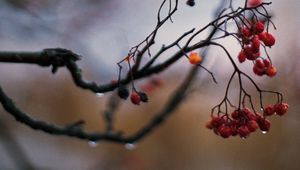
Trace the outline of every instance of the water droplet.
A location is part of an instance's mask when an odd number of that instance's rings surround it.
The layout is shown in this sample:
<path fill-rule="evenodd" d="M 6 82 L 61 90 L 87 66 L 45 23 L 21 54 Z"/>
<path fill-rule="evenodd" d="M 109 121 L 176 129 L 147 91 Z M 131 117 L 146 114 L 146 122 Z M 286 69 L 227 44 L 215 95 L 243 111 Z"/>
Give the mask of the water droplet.
<path fill-rule="evenodd" d="M 245 140 L 247 138 L 245 137 L 241 137 L 241 139 Z"/>
<path fill-rule="evenodd" d="M 262 134 L 266 134 L 268 132 L 266 131 L 262 131 Z"/>
<path fill-rule="evenodd" d="M 261 111 L 264 111 L 263 107 L 262 109 L 261 107 Z"/>
<path fill-rule="evenodd" d="M 90 147 L 94 147 L 98 146 L 98 143 L 94 141 L 89 141 L 88 144 Z"/>
<path fill-rule="evenodd" d="M 100 98 L 104 96 L 104 93 L 96 93 L 96 97 L 99 97 Z"/>
<path fill-rule="evenodd" d="M 127 150 L 132 150 L 136 149 L 137 145 L 136 147 L 136 144 L 131 143 L 127 143 L 126 142 L 125 147 Z"/>

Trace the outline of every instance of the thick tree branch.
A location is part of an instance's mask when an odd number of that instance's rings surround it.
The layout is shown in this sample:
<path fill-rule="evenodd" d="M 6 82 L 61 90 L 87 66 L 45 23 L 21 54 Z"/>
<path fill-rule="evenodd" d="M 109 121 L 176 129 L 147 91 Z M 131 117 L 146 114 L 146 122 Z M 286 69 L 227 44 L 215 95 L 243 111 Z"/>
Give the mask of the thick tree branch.
<path fill-rule="evenodd" d="M 124 137 L 121 133 L 112 133 L 108 132 L 100 133 L 94 133 L 86 132 L 79 126 L 70 126 L 62 127 L 42 121 L 33 119 L 26 113 L 22 111 L 14 104 L 13 100 L 8 97 L 4 92 L 0 86 L 0 100 L 5 110 L 10 114 L 18 121 L 25 124 L 30 127 L 37 130 L 41 130 L 48 133 L 56 135 L 63 135 L 93 141 L 98 141 L 103 140 L 116 142 L 121 143 L 133 143 L 140 139 L 144 136 L 151 132 L 156 127 L 161 124 L 164 119 L 176 108 L 177 108 L 180 102 L 183 98 L 185 94 L 197 72 L 197 67 L 193 67 L 187 78 L 177 90 L 163 109 L 163 110 L 156 115 L 151 122 L 135 134 L 128 137 Z"/>

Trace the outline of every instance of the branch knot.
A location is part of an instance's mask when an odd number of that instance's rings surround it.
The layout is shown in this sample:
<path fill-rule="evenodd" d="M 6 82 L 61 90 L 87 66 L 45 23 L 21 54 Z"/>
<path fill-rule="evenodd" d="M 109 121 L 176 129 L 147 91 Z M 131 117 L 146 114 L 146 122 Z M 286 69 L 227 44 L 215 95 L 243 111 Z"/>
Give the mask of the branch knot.
<path fill-rule="evenodd" d="M 60 48 L 47 48 L 49 49 L 44 49 L 41 55 L 45 59 L 39 65 L 43 66 L 47 66 L 52 65 L 52 73 L 55 74 L 59 67 L 63 67 L 67 65 L 67 63 L 72 62 L 76 62 L 74 61 L 80 60 L 81 56 L 72 52 L 72 51 L 66 49 Z"/>

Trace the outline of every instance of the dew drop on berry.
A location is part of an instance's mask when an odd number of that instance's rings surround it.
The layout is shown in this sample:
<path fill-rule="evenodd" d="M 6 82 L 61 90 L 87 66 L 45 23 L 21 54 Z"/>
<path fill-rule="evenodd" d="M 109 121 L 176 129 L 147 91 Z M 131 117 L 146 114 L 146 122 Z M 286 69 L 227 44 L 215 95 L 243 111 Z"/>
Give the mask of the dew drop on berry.
<path fill-rule="evenodd" d="M 96 97 L 100 98 L 104 96 L 104 93 L 96 93 Z"/>
<path fill-rule="evenodd" d="M 136 144 L 132 143 L 126 143 L 125 145 L 125 149 L 129 150 L 133 150 L 136 149 L 137 145 L 136 147 Z"/>
<path fill-rule="evenodd" d="M 268 132 L 266 131 L 262 131 L 262 134 L 266 134 Z"/>
<path fill-rule="evenodd" d="M 90 147 L 94 147 L 98 146 L 98 143 L 94 141 L 89 141 L 88 144 Z"/>

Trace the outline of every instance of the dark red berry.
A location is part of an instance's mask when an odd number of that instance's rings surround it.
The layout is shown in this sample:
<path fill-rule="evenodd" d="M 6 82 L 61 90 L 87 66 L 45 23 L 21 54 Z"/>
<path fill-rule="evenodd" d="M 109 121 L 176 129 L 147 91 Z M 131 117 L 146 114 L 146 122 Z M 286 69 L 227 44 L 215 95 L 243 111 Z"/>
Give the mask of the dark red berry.
<path fill-rule="evenodd" d="M 271 64 L 269 60 L 265 59 L 263 60 L 265 67 L 269 67 Z"/>
<path fill-rule="evenodd" d="M 230 127 L 226 125 L 222 124 L 218 129 L 218 131 L 219 135 L 223 137 L 223 138 L 227 138 L 231 136 L 232 134 L 231 127 Z"/>
<path fill-rule="evenodd" d="M 212 118 L 211 122 L 213 127 L 216 128 L 218 128 L 222 123 L 223 125 L 223 119 L 219 117 L 212 117 Z"/>
<path fill-rule="evenodd" d="M 260 41 L 258 37 L 259 36 L 254 36 L 251 40 L 251 44 L 252 52 L 255 53 L 259 52 L 260 50 Z"/>
<path fill-rule="evenodd" d="M 264 23 L 259 21 L 259 23 L 258 21 L 255 25 L 255 33 L 258 34 L 262 33 L 263 32 L 265 28 Z"/>
<path fill-rule="evenodd" d="M 280 104 L 275 104 L 274 107 L 274 109 L 277 115 L 281 116 L 287 113 L 289 105 L 286 103 L 278 103 Z"/>
<path fill-rule="evenodd" d="M 264 60 L 258 59 L 256 60 L 255 61 L 255 66 L 261 69 L 264 69 L 265 67 L 265 65 L 263 61 Z"/>
<path fill-rule="evenodd" d="M 247 137 L 250 133 L 250 132 L 247 126 L 242 126 L 238 128 L 238 133 L 241 138 L 243 138 Z"/>
<path fill-rule="evenodd" d="M 240 63 L 243 63 L 246 59 L 246 53 L 245 55 L 244 51 L 241 51 L 238 56 L 238 59 Z"/>
<path fill-rule="evenodd" d="M 250 132 L 252 132 L 257 131 L 255 130 L 259 128 L 259 127 L 256 121 L 252 120 L 251 120 L 247 122 L 247 126 Z"/>
<path fill-rule="evenodd" d="M 120 86 L 118 89 L 118 96 L 122 99 L 126 100 L 128 98 L 129 94 L 129 92 L 125 86 Z"/>
<path fill-rule="evenodd" d="M 239 110 L 235 110 L 235 111 L 231 113 L 231 117 L 234 119 L 239 119 L 240 115 L 239 114 Z"/>
<path fill-rule="evenodd" d="M 271 34 L 266 32 L 263 34 L 265 34 L 263 40 L 262 40 L 265 45 L 269 47 L 270 47 L 274 45 L 276 40 L 275 41 L 275 37 Z"/>
<path fill-rule="evenodd" d="M 250 30 L 246 27 L 240 29 L 241 34 L 245 37 L 250 37 L 252 34 Z"/>
<path fill-rule="evenodd" d="M 264 110 L 264 112 L 266 116 L 270 116 L 274 115 L 275 111 L 274 106 L 272 105 L 268 105 Z"/>
<path fill-rule="evenodd" d="M 262 117 L 259 117 L 257 120 L 257 122 L 259 126 L 259 128 L 262 130 L 260 131 L 266 132 L 270 130 L 271 123 L 270 122 L 270 121 Z"/>
<path fill-rule="evenodd" d="M 264 75 L 265 71 L 265 70 L 260 68 L 255 65 L 254 64 L 253 71 L 256 75 L 260 76 Z"/>
<path fill-rule="evenodd" d="M 148 98 L 147 94 L 143 92 L 138 92 L 139 95 L 142 102 L 148 102 L 149 99 Z"/>

